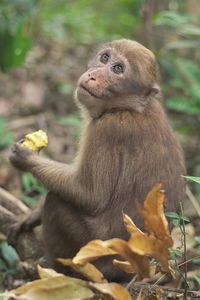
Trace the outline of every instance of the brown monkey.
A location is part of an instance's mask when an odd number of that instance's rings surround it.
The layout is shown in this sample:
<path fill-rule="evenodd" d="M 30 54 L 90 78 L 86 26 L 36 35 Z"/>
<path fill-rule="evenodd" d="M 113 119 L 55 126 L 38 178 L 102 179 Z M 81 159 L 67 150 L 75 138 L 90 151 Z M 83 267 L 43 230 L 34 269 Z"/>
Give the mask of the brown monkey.
<path fill-rule="evenodd" d="M 10 158 L 13 165 L 22 170 L 30 172 L 44 184 L 49 191 L 44 205 L 42 218 L 44 239 L 47 255 L 52 266 L 59 271 L 63 271 L 62 267 L 55 260 L 59 257 L 72 258 L 81 247 L 91 240 L 96 239 L 104 240 L 116 237 L 125 239 L 129 237 L 122 220 L 122 212 L 127 213 L 139 227 L 142 227 L 143 221 L 135 206 L 134 199 L 138 199 L 142 205 L 147 194 L 156 182 L 166 181 L 165 188 L 168 200 L 167 205 L 167 211 L 177 211 L 178 204 L 185 198 L 185 184 L 180 174 L 185 174 L 184 160 L 181 148 L 169 124 L 165 113 L 157 100 L 160 90 L 157 83 L 158 79 L 156 61 L 152 52 L 135 41 L 123 39 L 104 44 L 89 63 L 87 71 L 80 77 L 76 91 L 76 100 L 82 112 L 85 123 L 76 162 L 73 166 L 52 161 L 41 157 L 18 143 L 13 146 Z M 118 281 L 127 279 L 127 275 L 111 265 L 111 258 L 104 258 L 97 261 L 97 265 L 108 279 Z"/>

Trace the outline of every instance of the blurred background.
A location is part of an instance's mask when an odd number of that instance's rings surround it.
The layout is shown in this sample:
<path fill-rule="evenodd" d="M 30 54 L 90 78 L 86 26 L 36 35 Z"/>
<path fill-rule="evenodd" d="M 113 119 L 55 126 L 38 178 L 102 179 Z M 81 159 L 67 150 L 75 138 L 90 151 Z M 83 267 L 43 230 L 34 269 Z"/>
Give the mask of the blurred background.
<path fill-rule="evenodd" d="M 90 52 L 100 43 L 121 38 L 128 38 L 136 40 L 143 44 L 154 52 L 159 63 L 161 74 L 161 85 L 163 93 L 163 103 L 168 113 L 172 125 L 184 149 L 188 174 L 194 176 L 200 176 L 200 26 L 200 0 L 108 0 L 104 1 L 94 0 L 0 0 L 0 186 L 19 198 L 32 207 L 37 206 L 38 201 L 43 198 L 46 192 L 43 186 L 28 173 L 22 174 L 12 168 L 7 160 L 8 148 L 13 142 L 22 138 L 26 134 L 39 129 L 47 131 L 49 138 L 49 147 L 41 154 L 54 159 L 69 163 L 73 161 L 80 133 L 81 123 L 73 98 L 77 80 L 85 68 Z M 200 193 L 200 185 L 191 186 L 198 200 Z"/>

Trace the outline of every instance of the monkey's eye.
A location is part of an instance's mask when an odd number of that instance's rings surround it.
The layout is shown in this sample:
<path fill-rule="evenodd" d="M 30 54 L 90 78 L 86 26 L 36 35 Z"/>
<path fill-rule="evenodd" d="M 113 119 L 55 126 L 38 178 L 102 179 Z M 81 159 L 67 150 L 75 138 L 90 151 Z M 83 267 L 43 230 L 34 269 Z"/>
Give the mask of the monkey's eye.
<path fill-rule="evenodd" d="M 103 63 L 107 63 L 109 59 L 109 54 L 106 53 L 102 54 L 102 55 L 100 59 L 101 62 Z"/>
<path fill-rule="evenodd" d="M 123 71 L 123 66 L 119 64 L 114 66 L 112 67 L 114 68 L 112 68 L 115 73 L 118 74 L 123 73 L 124 69 Z"/>

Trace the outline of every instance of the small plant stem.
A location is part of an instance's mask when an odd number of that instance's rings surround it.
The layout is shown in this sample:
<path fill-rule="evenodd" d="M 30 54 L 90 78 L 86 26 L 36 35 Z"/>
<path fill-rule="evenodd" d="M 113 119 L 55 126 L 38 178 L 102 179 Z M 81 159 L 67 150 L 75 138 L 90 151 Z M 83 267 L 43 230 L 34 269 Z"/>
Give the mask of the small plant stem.
<path fill-rule="evenodd" d="M 136 274 L 128 284 L 127 283 L 126 289 L 129 290 L 129 289 L 133 284 L 136 280 L 137 276 Z"/>
<path fill-rule="evenodd" d="M 183 239 L 184 247 L 184 261 L 186 262 L 187 259 L 186 253 L 187 255 L 186 242 L 186 236 L 185 223 L 184 219 L 182 219 L 182 224 L 181 226 L 183 234 L 184 241 Z M 186 263 L 185 263 L 184 267 L 184 271 L 185 275 L 184 280 L 185 287 L 184 294 L 184 300 L 187 300 L 188 289 L 187 272 L 187 263 Z M 180 204 L 181 216 L 185 215 L 183 213 L 183 207 L 181 202 Z"/>

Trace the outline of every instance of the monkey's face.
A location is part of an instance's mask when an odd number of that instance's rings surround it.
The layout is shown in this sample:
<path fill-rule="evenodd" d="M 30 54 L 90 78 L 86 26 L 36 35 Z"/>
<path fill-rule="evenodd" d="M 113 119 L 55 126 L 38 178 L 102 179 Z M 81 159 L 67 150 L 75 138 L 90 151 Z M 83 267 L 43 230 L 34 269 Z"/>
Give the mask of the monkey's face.
<path fill-rule="evenodd" d="M 88 98 L 92 98 L 98 100 L 103 100 L 111 98 L 114 96 L 118 96 L 124 91 L 121 88 L 122 83 L 124 83 L 130 76 L 131 70 L 130 65 L 126 58 L 121 55 L 113 48 L 108 47 L 98 52 L 96 56 L 88 63 L 88 69 L 80 78 L 78 83 L 77 94 L 79 101 L 84 102 L 84 99 Z"/>
<path fill-rule="evenodd" d="M 155 62 L 154 57 L 150 50 L 147 49 L 138 43 L 130 40 L 119 40 L 103 45 L 102 47 L 88 64 L 88 70 L 79 78 L 78 85 L 76 92 L 76 99 L 91 112 L 91 110 L 95 111 L 96 115 L 107 110 L 115 108 L 133 107 L 134 109 L 138 104 L 135 99 L 148 93 L 147 90 L 154 81 L 156 76 L 155 73 Z"/>

